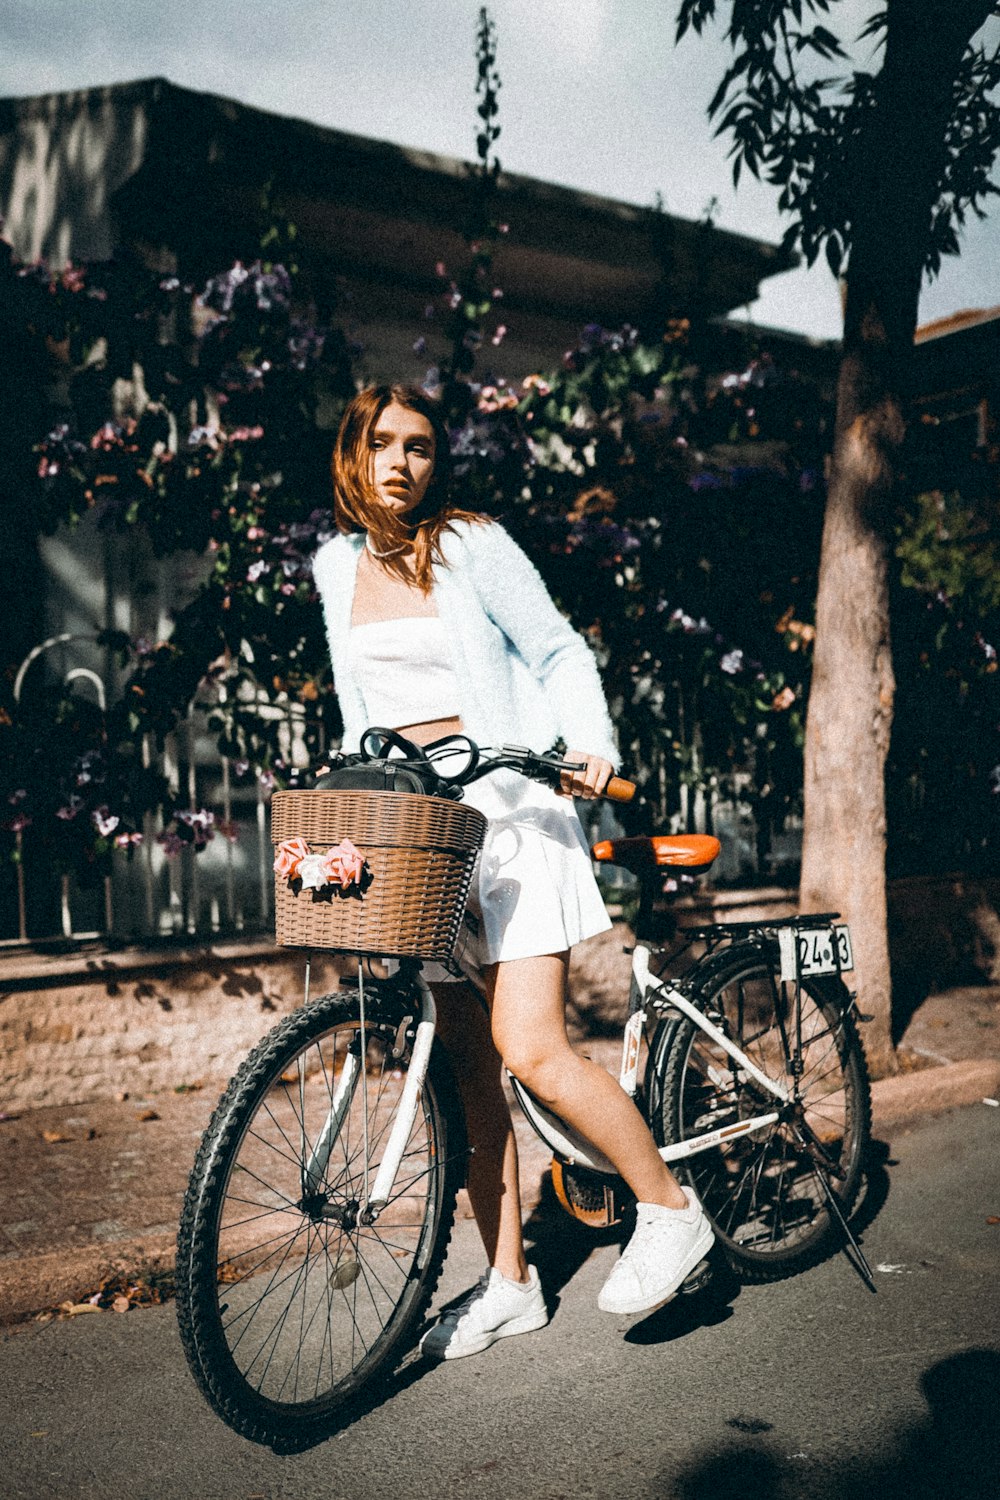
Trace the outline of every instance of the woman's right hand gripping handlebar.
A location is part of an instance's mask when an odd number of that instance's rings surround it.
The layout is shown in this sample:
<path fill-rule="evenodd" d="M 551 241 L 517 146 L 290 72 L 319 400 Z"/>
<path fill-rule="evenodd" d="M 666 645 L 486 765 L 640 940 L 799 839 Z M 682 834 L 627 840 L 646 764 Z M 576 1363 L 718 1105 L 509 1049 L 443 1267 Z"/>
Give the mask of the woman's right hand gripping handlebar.
<path fill-rule="evenodd" d="M 612 801 L 626 802 L 631 800 L 636 790 L 635 784 L 615 775 L 613 766 L 607 761 L 599 757 L 576 751 L 566 751 L 565 762 L 569 764 L 562 772 L 560 789 L 564 794 L 590 800 L 604 797 Z M 576 767 L 570 771 L 569 766 Z"/>

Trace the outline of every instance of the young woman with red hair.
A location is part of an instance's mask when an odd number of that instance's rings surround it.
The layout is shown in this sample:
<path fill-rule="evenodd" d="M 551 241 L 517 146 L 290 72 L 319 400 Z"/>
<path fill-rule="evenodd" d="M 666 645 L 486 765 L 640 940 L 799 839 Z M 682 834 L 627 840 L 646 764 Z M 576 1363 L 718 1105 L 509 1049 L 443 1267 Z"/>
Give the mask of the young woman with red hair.
<path fill-rule="evenodd" d="M 502 1086 L 501 1061 L 538 1098 L 612 1160 L 638 1199 L 636 1230 L 599 1296 L 601 1309 L 622 1315 L 645 1311 L 670 1298 L 708 1249 L 713 1233 L 691 1190 L 680 1186 L 661 1159 L 640 1113 L 612 1076 L 569 1046 L 564 1018 L 569 949 L 610 925 L 592 871 L 587 845 L 571 799 L 599 797 L 614 768 L 617 749 L 592 652 L 555 608 L 534 566 L 495 521 L 456 506 L 450 495 L 450 444 L 438 407 L 421 391 L 395 384 L 362 390 L 346 409 L 332 457 L 337 535 L 320 549 L 314 563 L 344 726 L 344 750 L 355 750 L 367 725 L 390 726 L 420 745 L 460 731 L 484 746 L 512 742 L 545 752 L 560 737 L 569 747 L 564 758 L 585 768 L 565 777 L 561 795 L 504 771 L 472 785 L 465 797 L 488 818 L 486 840 L 473 881 L 469 910 L 478 930 L 464 959 L 482 974 L 489 1015 L 443 972 L 432 976 L 440 1026 L 462 1093 L 471 1147 L 468 1190 L 490 1265 L 476 1289 L 423 1337 L 424 1353 L 451 1359 L 483 1350 L 498 1339 L 542 1327 L 549 1318 L 536 1271 L 524 1258 L 515 1137 Z"/>

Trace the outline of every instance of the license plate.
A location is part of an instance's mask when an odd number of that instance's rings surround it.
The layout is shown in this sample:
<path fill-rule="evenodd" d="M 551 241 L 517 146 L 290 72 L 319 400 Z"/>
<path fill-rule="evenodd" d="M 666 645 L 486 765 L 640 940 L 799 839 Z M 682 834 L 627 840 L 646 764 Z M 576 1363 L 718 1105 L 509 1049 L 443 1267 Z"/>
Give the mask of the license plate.
<path fill-rule="evenodd" d="M 778 930 L 780 957 L 780 978 L 786 982 L 794 982 L 797 976 L 808 977 L 834 974 L 853 969 L 853 954 L 849 930 L 846 924 L 813 929 L 785 927 Z"/>
<path fill-rule="evenodd" d="M 804 977 L 810 977 L 834 974 L 853 969 L 854 963 L 850 935 L 847 924 L 832 927 L 813 929 L 795 929 L 795 942 L 799 973 Z"/>

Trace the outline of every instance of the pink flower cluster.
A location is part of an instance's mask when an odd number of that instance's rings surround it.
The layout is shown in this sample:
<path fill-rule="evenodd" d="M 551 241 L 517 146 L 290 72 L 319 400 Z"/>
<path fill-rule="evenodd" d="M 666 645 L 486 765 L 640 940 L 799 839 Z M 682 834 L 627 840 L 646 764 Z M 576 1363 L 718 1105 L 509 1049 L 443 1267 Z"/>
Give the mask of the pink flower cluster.
<path fill-rule="evenodd" d="M 277 847 L 273 867 L 275 872 L 290 881 L 298 879 L 303 889 L 320 890 L 332 884 L 347 892 L 353 885 L 359 888 L 367 865 L 364 857 L 348 837 L 322 854 L 310 852 L 308 844 L 300 837 L 283 840 Z"/>

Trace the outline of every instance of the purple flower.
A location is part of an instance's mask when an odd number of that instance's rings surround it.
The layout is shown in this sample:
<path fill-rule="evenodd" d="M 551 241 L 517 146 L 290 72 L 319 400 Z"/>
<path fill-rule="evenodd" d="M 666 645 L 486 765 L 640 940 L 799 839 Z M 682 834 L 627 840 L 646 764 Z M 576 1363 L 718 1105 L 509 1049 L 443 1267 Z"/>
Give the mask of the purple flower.
<path fill-rule="evenodd" d="M 176 814 L 177 821 L 195 829 L 207 830 L 212 827 L 215 821 L 214 813 L 205 809 L 187 809 Z"/>
<path fill-rule="evenodd" d="M 74 768 L 75 775 L 74 779 L 77 786 L 83 786 L 92 782 L 97 783 L 103 782 L 105 778 L 102 760 L 98 753 L 92 751 L 84 755 L 75 763 Z"/>
<path fill-rule="evenodd" d="M 237 291 L 249 277 L 250 273 L 238 260 L 230 270 L 214 278 L 210 279 L 198 300 L 199 304 L 225 315 L 231 311 Z"/>
<path fill-rule="evenodd" d="M 671 622 L 680 624 L 684 634 L 691 634 L 702 635 L 711 634 L 711 628 L 704 616 L 697 620 L 677 608 L 671 615 Z"/>
<path fill-rule="evenodd" d="M 426 337 L 420 336 L 414 342 L 412 346 L 413 353 L 418 357 L 422 357 L 426 353 L 427 345 Z"/>
<path fill-rule="evenodd" d="M 121 819 L 116 815 L 110 814 L 108 807 L 105 805 L 93 811 L 91 815 L 94 824 L 101 837 L 109 837 L 119 825 Z"/>
<path fill-rule="evenodd" d="M 273 266 L 271 270 L 266 272 L 262 270 L 258 261 L 254 266 L 254 288 L 258 310 L 269 311 L 275 306 L 286 307 L 291 299 L 291 281 L 285 266 L 278 264 Z"/>
<path fill-rule="evenodd" d="M 247 578 L 249 582 L 255 583 L 269 571 L 270 566 L 265 560 L 261 559 L 251 564 L 247 571 Z"/>

